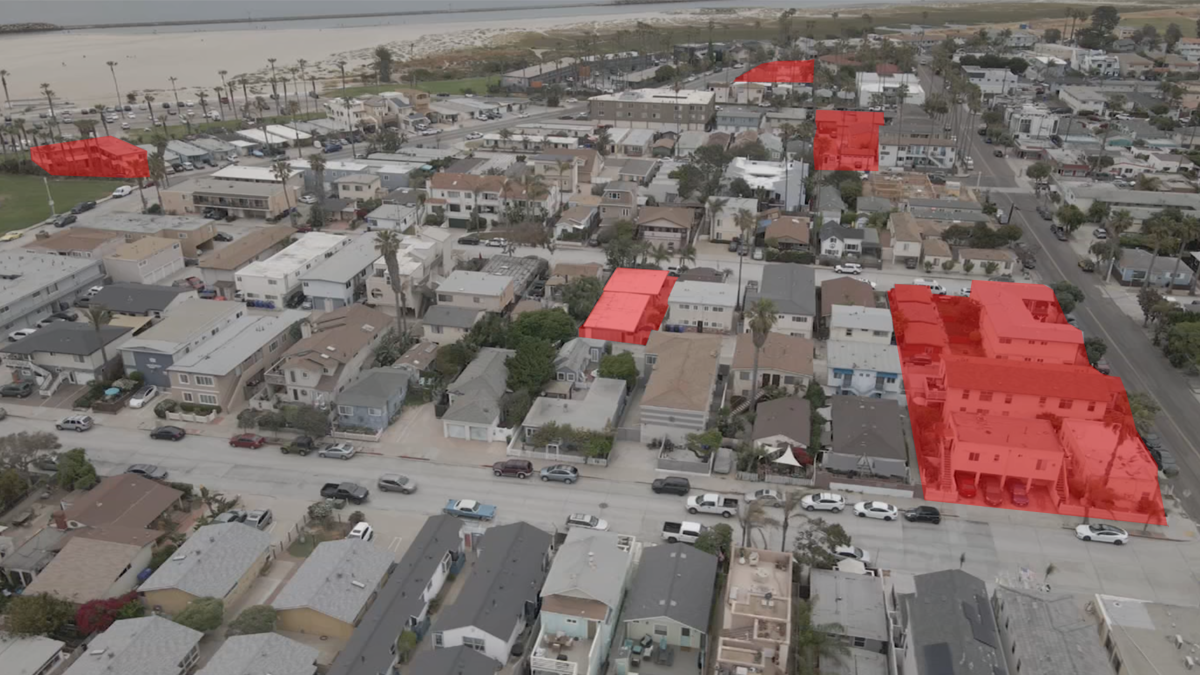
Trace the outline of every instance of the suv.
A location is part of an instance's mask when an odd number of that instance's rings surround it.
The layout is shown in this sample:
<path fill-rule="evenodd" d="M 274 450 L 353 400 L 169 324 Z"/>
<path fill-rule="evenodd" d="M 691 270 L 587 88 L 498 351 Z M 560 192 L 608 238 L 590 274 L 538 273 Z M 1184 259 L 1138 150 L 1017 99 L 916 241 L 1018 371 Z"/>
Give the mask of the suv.
<path fill-rule="evenodd" d="M 93 419 L 87 415 L 73 415 L 65 418 L 56 423 L 56 429 L 62 431 L 70 431 L 83 432 L 89 430 L 93 425 Z"/>
<path fill-rule="evenodd" d="M 493 472 L 495 476 L 514 476 L 522 479 L 526 478 L 534 473 L 534 468 L 531 462 L 527 460 L 517 459 L 510 459 L 500 462 L 496 462 L 493 466 Z"/>
<path fill-rule="evenodd" d="M 34 392 L 34 384 L 29 381 L 10 383 L 0 387 L 0 396 L 5 397 L 10 397 L 27 398 Z"/>
<path fill-rule="evenodd" d="M 305 456 L 316 449 L 315 443 L 312 437 L 308 436 L 298 436 L 289 444 L 281 447 L 282 454 L 289 454 L 294 453 Z"/>
<path fill-rule="evenodd" d="M 671 476 L 654 480 L 651 486 L 653 492 L 660 494 L 673 494 L 685 496 L 690 492 L 690 483 L 687 478 Z"/>
<path fill-rule="evenodd" d="M 273 513 L 268 509 L 250 511 L 246 516 L 244 521 L 247 525 L 251 525 L 261 530 L 266 529 L 273 521 Z"/>

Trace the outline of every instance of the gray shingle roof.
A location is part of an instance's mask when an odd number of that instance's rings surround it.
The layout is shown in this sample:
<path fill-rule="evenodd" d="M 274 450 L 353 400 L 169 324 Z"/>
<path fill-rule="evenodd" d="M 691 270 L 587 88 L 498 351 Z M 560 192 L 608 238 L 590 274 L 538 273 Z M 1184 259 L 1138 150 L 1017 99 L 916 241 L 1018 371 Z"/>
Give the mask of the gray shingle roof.
<path fill-rule="evenodd" d="M 455 603 L 441 610 L 433 629 L 438 632 L 471 626 L 505 641 L 511 636 L 528 603 L 536 603 L 546 575 L 544 564 L 552 539 L 551 535 L 525 522 L 488 528 L 478 548 L 479 556 Z"/>
<path fill-rule="evenodd" d="M 1040 590 L 1034 591 L 996 586 L 995 597 L 1002 605 L 1001 618 L 1010 617 L 1006 629 L 1010 642 L 1017 643 L 1019 652 L 1027 656 L 1022 661 L 1022 675 L 1111 675 L 1113 670 L 1099 639 L 1095 626 L 1080 611 L 1071 595 L 1063 593 L 1048 594 Z"/>
<path fill-rule="evenodd" d="M 839 454 L 906 460 L 907 452 L 900 417 L 899 405 L 897 401 L 885 399 L 874 399 L 852 396 L 835 396 L 831 400 L 833 451 Z"/>
<path fill-rule="evenodd" d="M 811 428 L 810 404 L 807 400 L 797 397 L 786 397 L 763 402 L 757 405 L 752 440 L 756 441 L 778 435 L 787 437 L 807 447 L 810 442 Z"/>
<path fill-rule="evenodd" d="M 468 647 L 459 646 L 445 649 L 432 649 L 421 652 L 415 656 L 405 670 L 422 675 L 493 675 L 501 667 L 496 661 L 487 656 Z"/>
<path fill-rule="evenodd" d="M 91 299 L 91 306 L 102 306 L 112 311 L 135 314 L 140 314 L 155 310 L 160 311 L 166 308 L 180 294 L 194 291 L 189 288 L 149 285 L 133 283 L 117 283 L 106 286 Z"/>
<path fill-rule="evenodd" d="M 317 649 L 275 633 L 235 636 L 226 640 L 205 666 L 196 675 L 312 675 L 316 672 L 316 661 L 320 653 Z"/>
<path fill-rule="evenodd" d="M 811 572 L 812 621 L 814 625 L 836 623 L 842 626 L 841 635 L 884 641 L 888 640 L 887 610 L 882 583 L 877 576 L 813 568 Z"/>
<path fill-rule="evenodd" d="M 915 576 L 916 593 L 903 596 L 909 620 L 911 648 L 915 650 L 918 672 L 931 675 L 1007 675 L 1007 668 L 994 616 L 983 581 L 961 570 L 953 569 Z"/>
<path fill-rule="evenodd" d="M 358 380 L 349 386 L 336 397 L 336 402 L 341 405 L 372 407 L 381 407 L 394 394 L 403 389 L 407 389 L 411 375 L 409 371 L 395 368 L 375 368 L 364 372 Z"/>
<path fill-rule="evenodd" d="M 839 190 L 835 187 L 831 185 L 824 185 L 819 187 L 817 194 L 817 210 L 824 211 L 829 211 L 836 210 L 843 211 L 846 209 L 846 205 L 842 199 Z"/>
<path fill-rule="evenodd" d="M 178 672 L 180 663 L 199 642 L 203 634 L 158 616 L 118 620 L 91 642 L 81 657 L 63 675 L 159 675 Z"/>
<path fill-rule="evenodd" d="M 820 229 L 819 234 L 820 240 L 824 241 L 831 238 L 836 238 L 844 240 L 863 240 L 867 235 L 868 230 L 839 224 L 832 221 L 827 221 Z"/>
<path fill-rule="evenodd" d="M 478 424 L 491 424 L 499 413 L 499 400 L 506 391 L 506 383 L 508 372 L 505 363 L 508 357 L 515 354 L 514 350 L 484 347 L 450 387 L 448 391 L 454 395 L 454 401 L 443 416 L 444 420 Z"/>
<path fill-rule="evenodd" d="M 813 316 L 816 312 L 815 273 L 812 267 L 802 265 L 778 263 L 765 265 L 759 291 L 746 293 L 745 303 L 749 307 L 756 299 L 772 299 L 779 313 Z"/>
<path fill-rule="evenodd" d="M 138 589 L 142 592 L 169 589 L 177 589 L 198 597 L 224 598 L 256 561 L 270 546 L 270 534 L 239 522 L 207 525 L 194 532 L 180 548 Z"/>
<path fill-rule="evenodd" d="M 90 324 L 79 322 L 55 322 L 40 329 L 33 335 L 5 346 L 0 351 L 15 354 L 31 354 L 41 352 L 50 352 L 71 355 L 88 356 L 99 350 L 102 341 L 105 346 L 130 331 L 129 327 L 112 326 L 101 326 L 99 337 Z M 110 350 L 108 355 L 111 359 L 115 354 Z"/>
<path fill-rule="evenodd" d="M 447 552 L 460 550 L 462 546 L 461 533 L 462 521 L 446 514 L 428 518 L 351 637 L 330 668 L 328 675 L 376 675 L 389 669 L 394 659 L 393 648 L 398 637 L 405 627 L 425 610 L 427 602 L 421 596 Z"/>
<path fill-rule="evenodd" d="M 427 325 L 468 329 L 474 325 L 483 309 L 459 307 L 450 305 L 434 305 L 428 309 L 423 318 L 423 323 Z"/>
<path fill-rule="evenodd" d="M 322 542 L 318 545 L 272 603 L 277 610 L 308 608 L 346 623 L 353 623 L 372 596 L 387 572 L 393 560 L 391 554 L 362 539 L 346 539 Z"/>
<path fill-rule="evenodd" d="M 717 558 L 683 543 L 650 546 L 643 550 L 634 581 L 621 617 L 625 621 L 668 617 L 701 633 L 707 633 L 717 570 Z"/>
<path fill-rule="evenodd" d="M 624 588 L 624 584 L 631 561 L 630 551 L 618 549 L 619 534 L 607 532 L 576 529 L 570 529 L 563 545 L 559 548 L 542 589 L 542 598 L 557 594 L 572 593 L 577 597 L 584 595 L 600 602 L 614 610 L 618 608 Z"/>

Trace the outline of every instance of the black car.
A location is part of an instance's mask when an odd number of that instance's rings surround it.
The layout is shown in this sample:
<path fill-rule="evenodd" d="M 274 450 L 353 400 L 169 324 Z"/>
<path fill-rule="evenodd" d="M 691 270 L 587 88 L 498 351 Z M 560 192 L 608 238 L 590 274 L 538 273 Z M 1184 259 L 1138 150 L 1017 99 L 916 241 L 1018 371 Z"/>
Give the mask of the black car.
<path fill-rule="evenodd" d="M 938 174 L 931 174 L 929 177 L 931 184 L 938 185 L 946 185 L 946 180 L 945 176 Z"/>
<path fill-rule="evenodd" d="M 1037 206 L 1037 212 L 1044 220 L 1048 221 L 1052 221 L 1052 213 L 1047 207 L 1043 206 Z"/>
<path fill-rule="evenodd" d="M 935 524 L 940 523 L 940 513 L 937 508 L 930 506 L 918 506 L 904 512 L 904 518 L 911 522 L 927 522 Z"/>
<path fill-rule="evenodd" d="M 74 214 L 79 214 L 93 209 L 96 205 L 96 201 L 86 201 L 78 204 L 72 208 L 71 213 Z"/>
<path fill-rule="evenodd" d="M 652 491 L 658 494 L 673 494 L 685 496 L 690 492 L 690 483 L 687 478 L 679 477 L 667 477 L 654 480 L 652 484 Z"/>
<path fill-rule="evenodd" d="M 222 232 L 218 232 L 214 237 L 216 241 L 226 242 L 230 242 L 234 240 L 233 236 L 227 233 Z"/>
<path fill-rule="evenodd" d="M 77 220 L 77 216 L 73 214 L 63 214 L 56 218 L 53 223 L 54 227 L 59 228 L 75 223 Z"/>
<path fill-rule="evenodd" d="M 5 385 L 0 388 L 0 397 L 8 397 L 27 398 L 34 392 L 34 383 L 26 381 L 24 382 L 17 382 Z"/>
<path fill-rule="evenodd" d="M 77 312 L 66 310 L 52 313 L 51 318 L 67 321 L 76 321 L 80 315 Z"/>
<path fill-rule="evenodd" d="M 464 245 L 480 245 L 481 241 L 479 237 L 472 235 L 468 235 L 458 239 L 458 243 Z"/>
<path fill-rule="evenodd" d="M 154 429 L 150 434 L 151 439 L 178 441 L 186 436 L 186 431 L 181 428 L 173 426 L 164 426 Z"/>

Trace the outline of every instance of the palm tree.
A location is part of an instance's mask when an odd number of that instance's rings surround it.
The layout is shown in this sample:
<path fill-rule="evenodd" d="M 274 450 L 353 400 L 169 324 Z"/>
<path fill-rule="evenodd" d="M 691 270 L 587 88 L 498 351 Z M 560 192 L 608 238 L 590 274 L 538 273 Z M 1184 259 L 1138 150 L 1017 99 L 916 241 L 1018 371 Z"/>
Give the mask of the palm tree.
<path fill-rule="evenodd" d="M 207 108 L 207 100 L 208 96 L 207 91 L 201 89 L 196 92 L 202 112 L 202 116 L 206 123 L 209 118 L 209 114 Z"/>
<path fill-rule="evenodd" d="M 271 83 L 273 97 L 276 102 L 277 108 L 277 113 L 278 115 L 280 100 L 278 96 L 276 71 L 275 68 L 276 58 L 272 57 L 267 59 L 270 65 L 271 73 L 270 83 Z"/>
<path fill-rule="evenodd" d="M 189 136 L 192 132 L 189 119 L 180 108 L 180 105 L 178 97 L 176 84 L 177 78 L 173 76 L 168 78 L 172 85 L 173 94 L 175 102 L 176 110 L 187 128 L 187 132 Z"/>
<path fill-rule="evenodd" d="M 51 121 L 51 125 L 56 124 L 57 122 L 57 118 L 55 114 L 53 103 L 53 97 L 55 96 L 55 92 L 51 89 L 49 83 L 42 83 L 40 87 L 48 102 L 50 111 Z M 58 135 L 61 136 L 61 129 L 60 127 Z"/>
<path fill-rule="evenodd" d="M 707 215 L 709 222 L 709 233 L 710 238 L 714 237 L 716 224 L 728 203 L 729 198 L 724 198 L 710 197 L 708 204 Z"/>
<path fill-rule="evenodd" d="M 576 185 L 571 182 L 569 191 L 564 188 L 562 181 L 563 175 L 571 168 L 575 165 L 575 160 L 572 156 L 558 160 L 555 162 L 560 190 L 560 194 L 564 192 L 574 192 Z"/>
<path fill-rule="evenodd" d="M 303 82 L 307 79 L 306 68 L 308 61 L 304 59 L 299 59 L 297 62 L 300 82 Z M 305 114 L 308 115 L 309 103 L 309 96 L 306 95 L 301 97 L 304 102 L 304 106 Z M 296 91 L 298 96 L 301 89 L 297 87 Z"/>
<path fill-rule="evenodd" d="M 697 264 L 697 251 L 695 245 L 687 244 L 680 248 L 677 252 L 680 269 L 687 267 L 689 262 L 693 264 Z"/>
<path fill-rule="evenodd" d="M 755 409 L 759 391 L 758 365 L 761 351 L 778 319 L 776 306 L 773 301 L 766 299 L 758 299 L 745 314 L 745 319 L 752 336 L 754 348 L 754 354 L 752 370 L 752 385 L 749 412 L 753 413 Z"/>
<path fill-rule="evenodd" d="M 745 508 L 739 513 L 738 517 L 742 532 L 741 547 L 748 547 L 752 546 L 751 535 L 753 530 L 765 527 L 773 527 L 779 524 L 777 520 L 768 514 L 762 501 L 755 501 L 747 504 Z"/>
<path fill-rule="evenodd" d="M 903 123 L 904 103 L 909 94 L 909 90 L 907 84 L 902 84 L 895 90 L 895 96 L 897 100 L 897 105 L 899 113 L 898 124 L 898 130 L 897 134 L 899 137 L 903 137 Z"/>
<path fill-rule="evenodd" d="M 108 129 L 106 116 L 104 112 L 103 107 L 99 107 L 96 109 L 100 110 L 99 120 L 103 125 L 105 132 L 105 136 L 110 135 Z M 87 120 L 92 122 L 92 131 L 94 132 L 95 125 L 95 121 Z M 86 134 L 84 137 L 86 138 Z"/>
<path fill-rule="evenodd" d="M 324 202 L 327 193 L 324 184 L 324 173 L 326 169 L 326 161 L 324 156 L 319 153 L 311 155 L 308 159 L 309 165 L 315 176 L 316 180 L 316 188 L 317 198 L 319 202 Z"/>
<path fill-rule="evenodd" d="M 1178 273 L 1178 268 L 1184 253 L 1186 247 L 1200 238 L 1200 220 L 1195 217 L 1185 216 L 1178 220 L 1175 232 L 1179 239 L 1179 247 L 1175 265 L 1172 272 L 1170 286 L 1174 286 L 1174 281 Z"/>
<path fill-rule="evenodd" d="M 1161 217 L 1157 214 L 1149 219 L 1143 222 L 1142 229 L 1143 235 L 1153 243 L 1152 257 L 1143 284 L 1148 287 L 1152 284 L 1154 264 L 1163 246 L 1171 242 L 1174 232 L 1175 221 Z"/>
<path fill-rule="evenodd" d="M 812 618 L 812 599 L 794 599 L 792 604 L 793 612 L 792 622 L 793 630 L 792 648 L 797 659 L 798 675 L 817 675 L 821 672 L 820 663 L 822 659 L 831 659 L 837 661 L 850 653 L 848 645 L 835 636 L 844 634 L 845 628 L 838 623 L 814 624 Z"/>
<path fill-rule="evenodd" d="M 226 76 L 229 72 L 223 69 L 218 71 L 218 75 L 221 77 L 222 84 L 218 92 L 218 101 L 221 108 L 222 115 L 224 115 L 223 103 L 221 103 L 221 99 L 225 97 L 224 91 L 228 91 L 231 96 L 232 91 L 228 86 L 226 82 Z M 233 100 L 230 96 L 230 104 L 232 109 L 236 112 L 236 107 L 233 107 Z"/>
<path fill-rule="evenodd" d="M 746 209 L 740 209 L 736 217 L 735 221 L 738 228 L 741 233 L 741 246 L 747 246 L 753 243 L 750 237 L 757 223 L 755 214 Z M 739 250 L 738 285 L 737 287 L 739 300 L 737 304 L 741 306 L 743 264 L 745 256 Z"/>
<path fill-rule="evenodd" d="M 116 75 L 115 74 L 115 67 L 119 63 L 115 61 L 107 61 L 106 64 L 110 69 L 117 96 L 117 109 L 120 110 L 122 105 L 122 100 Z"/>
<path fill-rule="evenodd" d="M 102 356 L 102 364 L 101 368 L 102 374 L 107 372 L 108 362 L 106 346 L 101 331 L 102 327 L 110 322 L 114 314 L 103 305 L 90 305 L 85 312 L 85 316 L 92 327 L 100 344 L 100 348 Z"/>
<path fill-rule="evenodd" d="M 345 67 L 348 63 L 344 60 L 338 60 L 335 65 L 340 69 L 342 83 L 343 103 L 347 112 L 347 124 L 351 142 L 352 150 L 352 157 L 357 157 L 357 155 L 351 119 L 349 113 L 349 97 L 345 95 L 346 85 L 346 80 Z"/>
<path fill-rule="evenodd" d="M 8 107 L 11 108 L 12 106 L 9 96 L 7 78 L 11 74 L 11 72 L 0 68 L 0 84 L 3 88 L 6 102 Z"/>
<path fill-rule="evenodd" d="M 1158 191 L 1161 186 L 1161 181 L 1159 178 L 1143 173 L 1137 177 L 1134 189 L 1140 191 Z"/>
<path fill-rule="evenodd" d="M 287 205 L 292 226 L 295 227 L 297 223 L 297 214 L 290 203 L 288 180 L 292 173 L 292 168 L 286 159 L 278 159 L 270 166 L 275 177 L 280 181 L 284 188 L 285 202 Z"/>
<path fill-rule="evenodd" d="M 406 300 L 400 275 L 397 255 L 401 241 L 399 235 L 393 230 L 379 230 L 376 234 L 376 242 L 375 247 L 384 259 L 389 278 L 389 282 L 394 294 L 397 316 L 397 325 L 401 336 L 406 335 Z"/>
<path fill-rule="evenodd" d="M 660 243 L 655 248 L 651 250 L 649 255 L 653 259 L 655 264 L 659 266 L 664 262 L 669 260 L 672 256 L 671 253 L 664 244 Z"/>
<path fill-rule="evenodd" d="M 1106 221 L 1106 227 L 1111 234 L 1111 241 L 1115 244 L 1110 252 L 1109 266 L 1105 278 L 1106 282 L 1110 280 L 1113 267 L 1120 258 L 1122 249 L 1120 245 L 1121 235 L 1132 227 L 1133 221 L 1131 213 L 1127 210 L 1122 209 L 1110 213 Z"/>
<path fill-rule="evenodd" d="M 802 505 L 802 500 L 805 495 L 798 491 L 789 491 L 784 494 L 784 500 L 781 506 L 782 511 L 781 528 L 781 546 L 780 551 L 786 551 L 787 541 L 787 537 L 790 519 L 795 515 L 804 515 L 799 513 Z M 789 448 L 786 452 L 791 452 Z"/>
<path fill-rule="evenodd" d="M 242 77 L 239 82 L 243 91 L 243 105 L 248 111 L 251 101 L 248 92 L 248 82 L 246 78 Z M 255 117 L 260 117 L 262 112 L 258 112 Z"/>

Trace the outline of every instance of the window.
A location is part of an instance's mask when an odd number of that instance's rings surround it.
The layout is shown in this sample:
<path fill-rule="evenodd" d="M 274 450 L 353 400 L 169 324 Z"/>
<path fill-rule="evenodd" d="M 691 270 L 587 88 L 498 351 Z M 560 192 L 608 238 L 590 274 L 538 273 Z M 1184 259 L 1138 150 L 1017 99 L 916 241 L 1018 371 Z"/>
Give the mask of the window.
<path fill-rule="evenodd" d="M 690 637 L 690 628 L 686 627 L 681 627 L 680 632 L 681 637 Z"/>
<path fill-rule="evenodd" d="M 1069 399 L 1063 399 L 1059 401 L 1058 408 L 1061 409 L 1071 409 L 1073 405 L 1073 400 Z"/>
<path fill-rule="evenodd" d="M 853 329 L 846 329 L 845 334 L 846 337 L 853 337 Z"/>
<path fill-rule="evenodd" d="M 739 379 L 744 381 L 748 381 L 750 378 L 750 373 L 747 371 L 741 371 L 739 375 Z"/>
<path fill-rule="evenodd" d="M 1040 471 L 1044 470 L 1046 466 L 1046 460 L 1042 459 L 1036 460 L 1035 470 Z"/>
<path fill-rule="evenodd" d="M 479 638 L 463 636 L 463 646 L 470 648 L 478 652 L 484 652 L 486 648 L 485 640 Z"/>
<path fill-rule="evenodd" d="M 1039 398 L 1039 405 L 1040 407 L 1044 407 L 1046 405 L 1047 401 L 1047 397 L 1044 397 L 1044 396 Z"/>
<path fill-rule="evenodd" d="M 647 365 L 652 366 L 656 364 L 657 359 L 657 355 L 653 354 L 648 354 L 645 358 Z"/>
<path fill-rule="evenodd" d="M 1094 412 L 1096 409 L 1096 402 L 1089 402 L 1087 406 L 1087 411 L 1090 412 Z"/>
<path fill-rule="evenodd" d="M 338 405 L 338 414 L 342 416 L 349 416 L 353 415 L 353 408 L 350 406 Z"/>
<path fill-rule="evenodd" d="M 434 634 L 434 642 L 436 647 L 440 648 L 444 646 L 443 634 L 440 632 Z"/>
<path fill-rule="evenodd" d="M 989 391 L 983 391 L 985 392 L 980 392 L 979 399 L 977 399 L 981 402 L 990 402 L 993 396 L 993 392 Z"/>
<path fill-rule="evenodd" d="M 196 375 L 195 378 L 195 384 L 201 386 L 214 386 L 214 379 L 209 376 Z"/>
<path fill-rule="evenodd" d="M 382 417 L 383 413 L 382 409 L 376 408 L 368 408 L 368 415 L 376 417 Z"/>
<path fill-rule="evenodd" d="M 970 390 L 964 390 L 962 394 L 962 399 L 965 400 L 969 400 L 970 396 Z"/>
<path fill-rule="evenodd" d="M 180 373 L 178 377 L 180 384 L 190 384 L 189 375 Z"/>
<path fill-rule="evenodd" d="M 866 642 L 865 638 L 857 636 L 853 638 L 853 647 L 864 647 Z"/>
<path fill-rule="evenodd" d="M 657 625 L 657 623 L 654 627 L 654 634 L 660 636 L 664 636 L 668 635 L 668 628 L 664 625 Z"/>
<path fill-rule="evenodd" d="M 1013 395 L 1008 393 L 1005 397 L 1004 403 L 1007 404 L 1011 404 L 1013 401 Z"/>
<path fill-rule="evenodd" d="M 186 402 L 194 402 L 194 395 L 190 392 L 183 392 L 183 400 Z"/>
<path fill-rule="evenodd" d="M 198 398 L 200 403 L 208 405 L 218 405 L 218 400 L 216 396 L 209 394 L 199 394 Z"/>
<path fill-rule="evenodd" d="M 975 452 L 977 453 L 969 453 L 968 458 L 969 461 L 979 461 L 980 459 L 980 453 Z"/>

